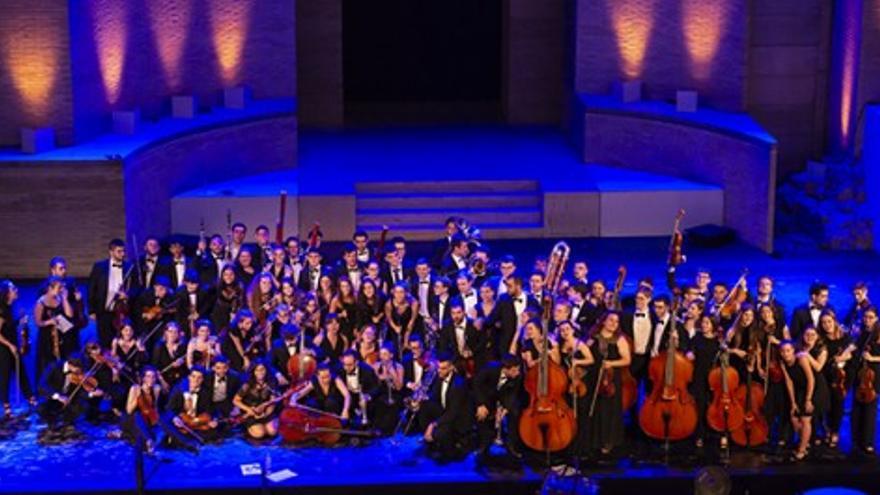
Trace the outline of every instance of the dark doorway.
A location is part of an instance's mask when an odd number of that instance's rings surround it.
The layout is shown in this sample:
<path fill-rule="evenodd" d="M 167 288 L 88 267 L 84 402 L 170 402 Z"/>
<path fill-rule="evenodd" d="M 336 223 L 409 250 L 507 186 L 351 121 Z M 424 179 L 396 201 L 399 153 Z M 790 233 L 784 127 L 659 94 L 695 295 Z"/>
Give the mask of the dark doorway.
<path fill-rule="evenodd" d="M 493 122 L 501 120 L 501 0 L 343 0 L 343 70 L 346 123 L 408 123 Z"/>

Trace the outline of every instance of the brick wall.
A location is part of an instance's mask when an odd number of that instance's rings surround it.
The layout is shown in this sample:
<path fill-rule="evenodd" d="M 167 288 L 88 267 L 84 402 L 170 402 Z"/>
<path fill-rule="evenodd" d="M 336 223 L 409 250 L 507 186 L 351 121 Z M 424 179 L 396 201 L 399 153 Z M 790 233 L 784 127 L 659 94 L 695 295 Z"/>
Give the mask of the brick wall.
<path fill-rule="evenodd" d="M 196 94 L 201 105 L 218 104 L 222 95 L 222 88 L 242 84 L 251 87 L 256 98 L 291 97 L 296 95 L 296 48 L 294 0 L 147 0 L 119 2 L 115 0 L 85 0 L 72 3 L 71 17 L 73 72 L 76 82 L 74 93 L 77 139 L 82 140 L 106 130 L 110 122 L 110 112 L 119 109 L 141 108 L 145 118 L 153 118 L 169 112 L 169 96 L 176 94 Z M 115 74 L 119 74 L 119 85 L 106 84 L 115 80 Z M 115 49 L 121 52 L 116 60 Z"/>
<path fill-rule="evenodd" d="M 296 33 L 297 43 L 296 66 L 299 78 L 298 97 L 299 106 L 298 113 L 302 125 L 307 126 L 333 128 L 342 126 L 344 119 L 342 24 L 342 0 L 305 0 L 297 3 L 297 18 Z"/>
<path fill-rule="evenodd" d="M 106 245 L 110 238 L 125 236 L 125 213 L 123 207 L 123 184 L 121 163 L 114 161 L 68 162 L 61 163 L 39 162 L 5 163 L 0 168 L 0 223 L 3 233 L 0 237 L 0 277 L 41 278 L 47 274 L 48 262 L 53 256 L 62 255 L 67 259 L 71 273 L 76 276 L 86 276 L 95 260 L 106 256 Z"/>
<path fill-rule="evenodd" d="M 803 168 L 807 159 L 821 157 L 824 151 L 827 106 L 831 19 L 831 0 L 776 0 L 771 2 L 757 1 L 752 3 L 748 88 L 748 112 L 779 140 L 779 177 Z"/>
<path fill-rule="evenodd" d="M 747 0 L 577 0 L 575 8 L 575 24 L 573 74 L 575 91 L 602 94 L 609 92 L 614 82 L 624 79 L 641 79 L 644 83 L 642 95 L 649 99 L 674 100 L 676 90 L 689 88 L 699 91 L 701 103 L 724 110 L 741 111 L 745 102 L 745 65 L 747 46 Z M 711 62 L 693 64 L 689 53 L 710 53 L 715 46 Z M 723 23 L 714 22 L 723 18 Z"/>
<path fill-rule="evenodd" d="M 18 146 L 20 141 L 20 127 L 46 126 L 55 127 L 58 143 L 69 144 L 73 138 L 72 102 L 70 92 L 70 83 L 67 16 L 68 0 L 3 0 L 0 15 L 0 146 Z"/>
<path fill-rule="evenodd" d="M 857 111 L 861 112 L 867 102 L 880 103 L 880 0 L 865 0 L 863 13 L 864 17 L 862 32 L 861 60 L 858 87 L 858 104 Z"/>

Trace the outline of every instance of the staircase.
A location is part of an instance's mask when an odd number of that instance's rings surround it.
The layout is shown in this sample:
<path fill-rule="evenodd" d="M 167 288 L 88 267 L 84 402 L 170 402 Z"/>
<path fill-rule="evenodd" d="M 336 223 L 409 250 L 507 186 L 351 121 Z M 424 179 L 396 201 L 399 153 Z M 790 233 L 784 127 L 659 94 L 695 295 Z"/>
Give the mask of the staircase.
<path fill-rule="evenodd" d="M 356 204 L 356 220 L 358 227 L 372 233 L 381 232 L 382 226 L 387 224 L 393 235 L 401 235 L 410 240 L 433 240 L 443 235 L 445 220 L 451 216 L 462 216 L 467 222 L 481 230 L 483 236 L 494 239 L 507 238 L 528 238 L 541 237 L 543 229 L 543 195 L 537 182 L 524 180 L 385 182 L 364 182 L 355 184 Z"/>

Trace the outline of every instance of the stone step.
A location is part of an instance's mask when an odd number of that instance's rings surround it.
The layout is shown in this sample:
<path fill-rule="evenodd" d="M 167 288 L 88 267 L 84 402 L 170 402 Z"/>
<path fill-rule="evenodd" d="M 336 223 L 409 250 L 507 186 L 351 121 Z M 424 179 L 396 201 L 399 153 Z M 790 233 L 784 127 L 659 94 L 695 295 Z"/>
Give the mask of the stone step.
<path fill-rule="evenodd" d="M 427 205 L 447 205 L 451 208 L 473 208 L 530 207 L 537 208 L 541 206 L 543 198 L 539 193 L 522 191 L 524 192 L 492 193 L 468 193 L 452 194 L 448 193 L 394 194 L 358 194 L 356 204 L 358 209 L 398 209 L 411 208 L 418 209 L 423 208 Z"/>
<path fill-rule="evenodd" d="M 503 192 L 536 192 L 540 189 L 537 181 L 521 180 L 473 180 L 469 181 L 380 182 L 360 182 L 355 185 L 355 191 L 357 195 L 364 194 L 441 194 Z"/>

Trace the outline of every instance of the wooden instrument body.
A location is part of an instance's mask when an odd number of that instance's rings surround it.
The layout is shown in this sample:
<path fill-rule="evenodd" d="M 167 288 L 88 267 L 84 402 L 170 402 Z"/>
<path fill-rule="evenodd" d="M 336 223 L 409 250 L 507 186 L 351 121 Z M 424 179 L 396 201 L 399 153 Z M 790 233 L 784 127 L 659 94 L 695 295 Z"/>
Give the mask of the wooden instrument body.
<path fill-rule="evenodd" d="M 710 389 L 713 394 L 713 399 L 707 410 L 707 424 L 714 430 L 720 432 L 731 431 L 742 427 L 745 413 L 742 403 L 736 397 L 734 393 L 739 385 L 739 377 L 735 368 L 728 366 L 719 366 L 711 370 L 708 378 Z"/>
<path fill-rule="evenodd" d="M 844 400 L 848 393 L 846 384 L 847 376 L 845 368 L 846 362 L 832 362 L 830 365 L 834 366 L 833 370 L 834 374 L 834 379 L 831 385 L 832 391 L 840 400 Z"/>
<path fill-rule="evenodd" d="M 624 411 L 630 410 L 636 402 L 638 397 L 638 382 L 632 374 L 629 367 L 620 368 L 621 376 L 621 394 L 622 406 Z M 634 349 L 633 341 L 629 336 L 625 336 L 629 349 Z"/>
<path fill-rule="evenodd" d="M 321 414 L 294 407 L 290 407 L 281 412 L 279 419 L 279 433 L 285 442 L 296 444 L 312 441 L 316 441 L 324 445 L 333 445 L 339 441 L 343 433 L 341 421 L 334 416 Z"/>
<path fill-rule="evenodd" d="M 557 364 L 549 360 L 545 363 L 546 371 L 546 387 L 543 391 L 540 383 L 541 363 L 536 364 L 526 373 L 524 384 L 530 396 L 530 405 L 523 413 L 519 423 L 519 433 L 524 444 L 534 450 L 555 452 L 566 448 L 574 438 L 577 428 L 573 412 L 564 399 L 569 387 L 567 373 Z"/>
<path fill-rule="evenodd" d="M 206 412 L 194 416 L 186 413 L 181 413 L 179 416 L 184 423 L 190 430 L 197 431 L 207 431 L 212 429 L 211 423 L 213 418 L 210 414 Z"/>
<path fill-rule="evenodd" d="M 741 446 L 757 446 L 765 444 L 769 438 L 769 427 L 762 411 L 765 398 L 762 386 L 751 381 L 750 376 L 746 383 L 740 385 L 734 394 L 737 401 L 743 405 L 743 422 L 741 427 L 732 430 L 731 435 L 733 442 Z"/>
<path fill-rule="evenodd" d="M 693 365 L 680 353 L 675 350 L 674 345 L 670 348 L 654 357 L 649 364 L 649 376 L 653 385 L 652 391 L 639 412 L 639 423 L 645 434 L 652 438 L 660 440 L 682 440 L 693 434 L 697 424 L 697 411 L 694 399 L 687 390 L 687 384 L 691 382 L 693 374 Z"/>
<path fill-rule="evenodd" d="M 855 394 L 855 399 L 860 403 L 865 404 L 869 404 L 877 400 L 877 394 L 874 386 L 875 378 L 875 372 L 871 367 L 864 365 L 860 371 L 858 377 L 859 382 Z"/>
<path fill-rule="evenodd" d="M 158 424 L 159 420 L 159 413 L 154 400 L 150 394 L 141 390 L 141 391 L 137 399 L 137 406 L 143 417 L 145 422 L 150 426 L 154 426 Z"/>

